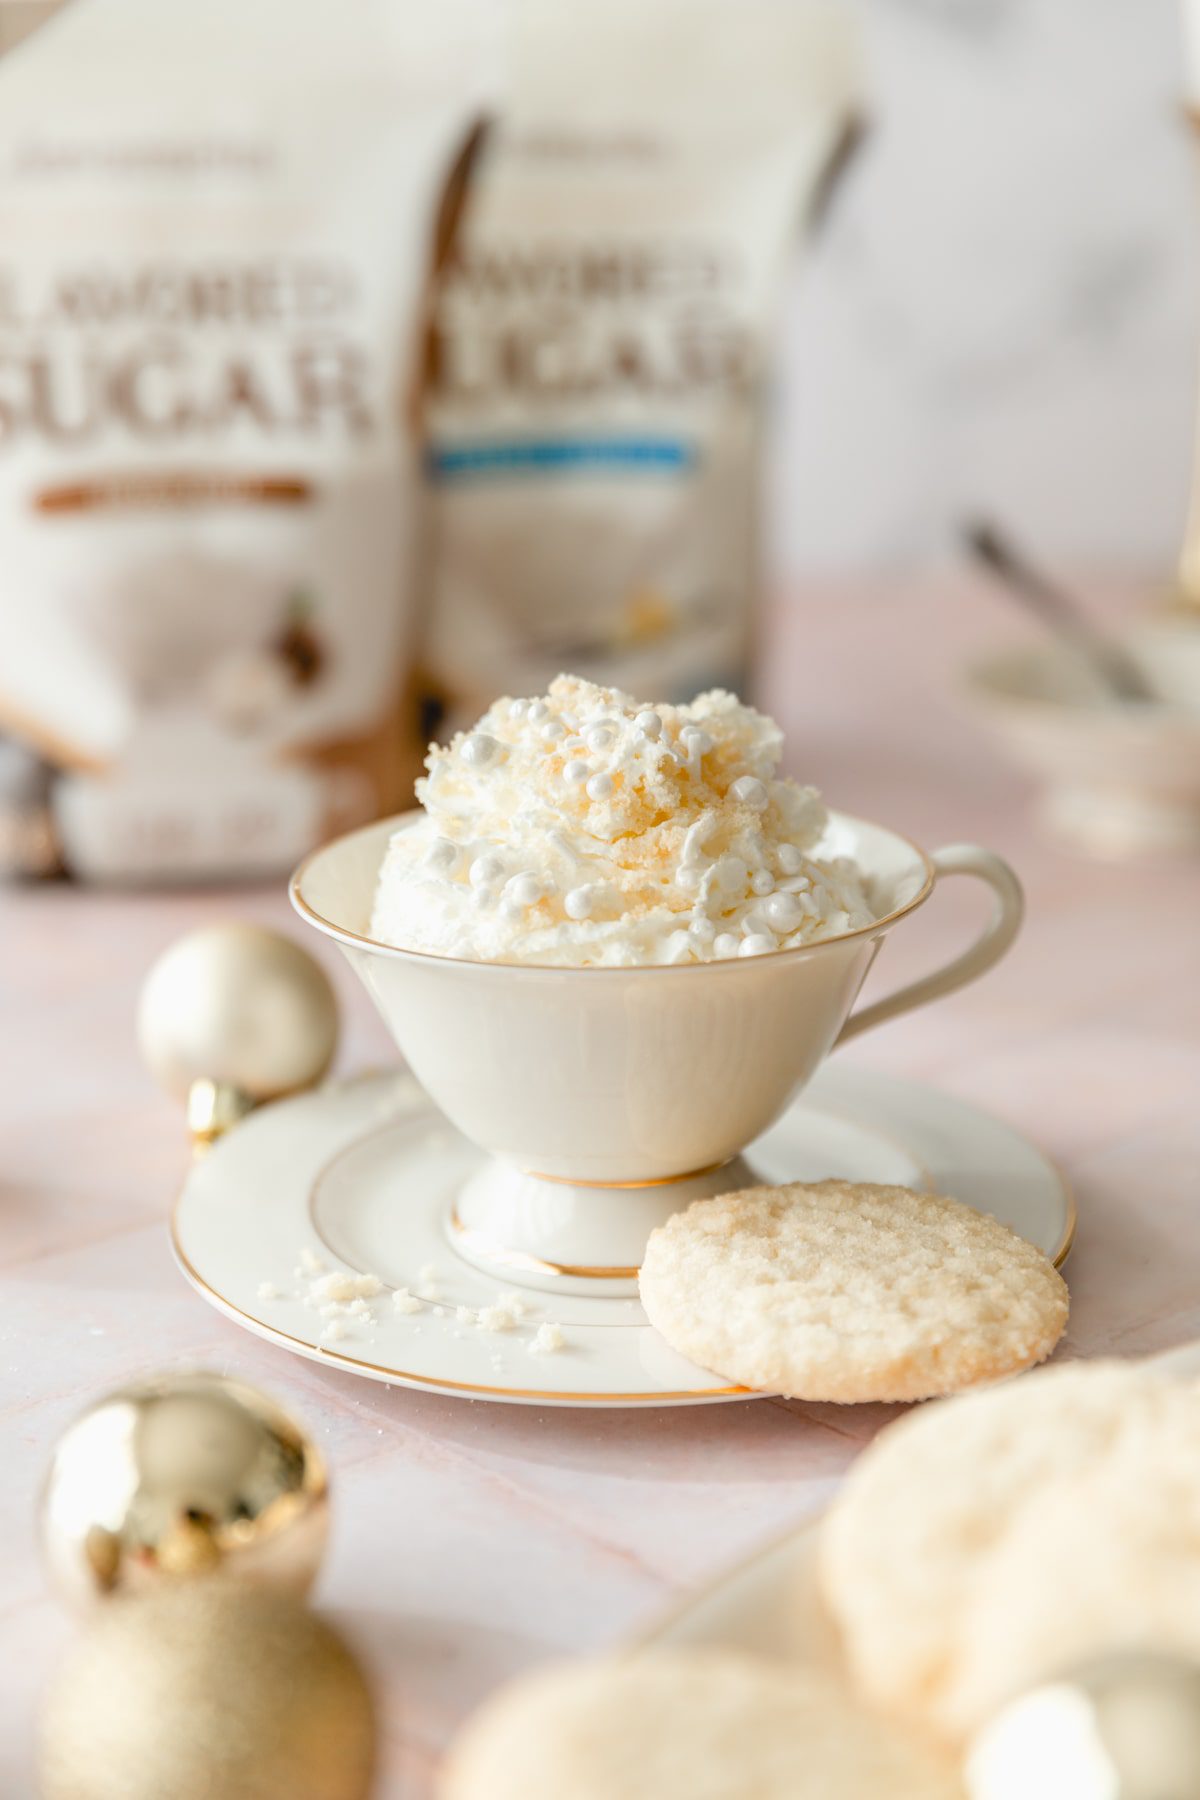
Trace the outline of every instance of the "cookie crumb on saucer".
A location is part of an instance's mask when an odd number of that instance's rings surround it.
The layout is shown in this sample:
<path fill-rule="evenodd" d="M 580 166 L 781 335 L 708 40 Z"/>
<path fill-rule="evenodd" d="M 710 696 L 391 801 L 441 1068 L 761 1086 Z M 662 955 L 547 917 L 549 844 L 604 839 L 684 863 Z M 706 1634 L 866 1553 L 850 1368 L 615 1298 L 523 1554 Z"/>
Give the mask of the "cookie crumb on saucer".
<path fill-rule="evenodd" d="M 512 1330 L 516 1323 L 516 1316 L 512 1309 L 502 1303 L 481 1308 L 476 1316 L 476 1322 L 480 1330 L 491 1332 L 506 1332 Z"/>
<path fill-rule="evenodd" d="M 347 1303 L 356 1299 L 376 1296 L 382 1291 L 383 1283 L 372 1273 L 357 1274 L 346 1271 L 335 1271 L 318 1278 L 313 1284 L 313 1293 L 319 1301 Z"/>

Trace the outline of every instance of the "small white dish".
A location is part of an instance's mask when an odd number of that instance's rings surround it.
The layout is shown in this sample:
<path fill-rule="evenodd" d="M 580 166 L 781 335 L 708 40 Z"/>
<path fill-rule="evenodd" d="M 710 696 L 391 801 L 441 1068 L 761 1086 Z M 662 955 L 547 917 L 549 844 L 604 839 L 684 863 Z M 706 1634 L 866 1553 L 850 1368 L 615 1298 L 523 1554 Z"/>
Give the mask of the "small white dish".
<path fill-rule="evenodd" d="M 636 1648 L 731 1649 L 814 1668 L 840 1681 L 847 1680 L 835 1630 L 822 1604 L 817 1582 L 817 1548 L 821 1514 L 778 1539 L 772 1540 L 678 1604 L 636 1639 Z"/>
<path fill-rule="evenodd" d="M 674 1353 L 646 1323 L 636 1297 L 573 1292 L 569 1282 L 532 1287 L 517 1269 L 525 1312 L 510 1331 L 486 1331 L 456 1315 L 496 1305 L 506 1286 L 465 1258 L 453 1220 L 459 1194 L 487 1156 L 449 1125 L 411 1077 L 387 1073 L 265 1106 L 194 1161 L 176 1205 L 172 1236 L 179 1265 L 202 1295 L 240 1325 L 297 1353 L 376 1380 L 497 1401 L 568 1405 L 685 1404 L 750 1396 Z M 1074 1233 L 1074 1206 L 1060 1175 L 1035 1148 L 1004 1124 L 929 1088 L 851 1068 L 821 1070 L 806 1092 L 746 1153 L 756 1177 L 771 1181 L 833 1176 L 940 1189 L 994 1214 L 1061 1263 Z M 311 1273 L 299 1273 L 305 1255 L 329 1269 L 375 1274 L 386 1287 L 363 1318 L 338 1320 L 346 1335 L 330 1340 L 325 1321 L 310 1300 Z M 441 1296 L 412 1314 L 395 1311 L 389 1289 L 419 1289 L 431 1264 Z M 530 1346 L 543 1321 L 562 1325 L 564 1348 L 537 1355 Z"/>
<path fill-rule="evenodd" d="M 1049 834 L 1091 854 L 1111 858 L 1200 849 L 1200 621 L 1173 622 L 1167 614 L 1122 633 L 1123 644 L 1161 698 L 1149 704 L 1114 702 L 1085 662 L 1057 643 L 1038 643 L 987 658 L 967 671 L 967 690 L 976 709 L 1012 759 L 1039 782 L 1038 813 Z"/>

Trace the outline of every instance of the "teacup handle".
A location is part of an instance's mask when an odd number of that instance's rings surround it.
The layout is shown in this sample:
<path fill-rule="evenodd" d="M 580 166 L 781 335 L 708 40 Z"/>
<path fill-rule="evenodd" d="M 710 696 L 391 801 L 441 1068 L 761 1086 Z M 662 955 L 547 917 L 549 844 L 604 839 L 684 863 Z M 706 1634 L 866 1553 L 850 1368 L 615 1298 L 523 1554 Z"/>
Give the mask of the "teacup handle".
<path fill-rule="evenodd" d="M 921 978 L 851 1015 L 836 1041 L 837 1046 L 895 1016 L 925 1004 L 971 982 L 991 968 L 1006 952 L 1019 930 L 1024 910 L 1023 892 L 1015 873 L 1002 858 L 976 845 L 958 844 L 941 848 L 931 855 L 937 881 L 948 875 L 972 875 L 991 887 L 994 902 L 990 919 L 974 943 L 944 967 Z"/>

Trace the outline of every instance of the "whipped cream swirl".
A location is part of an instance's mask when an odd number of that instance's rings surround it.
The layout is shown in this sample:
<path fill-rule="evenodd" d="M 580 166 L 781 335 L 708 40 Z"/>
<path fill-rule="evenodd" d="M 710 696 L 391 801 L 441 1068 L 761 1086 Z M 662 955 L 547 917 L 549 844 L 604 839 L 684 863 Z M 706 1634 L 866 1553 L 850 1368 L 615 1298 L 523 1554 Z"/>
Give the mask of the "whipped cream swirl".
<path fill-rule="evenodd" d="M 816 857 L 828 814 L 814 790 L 777 776 L 783 736 L 773 721 L 718 689 L 685 706 L 645 705 L 618 691 L 561 675 L 542 699 L 499 699 L 471 730 L 430 751 L 417 791 L 425 816 L 394 834 L 379 873 L 371 935 L 399 947 L 476 960 L 571 966 L 702 963 L 803 945 L 868 924 L 874 917 L 859 870 L 845 859 Z"/>

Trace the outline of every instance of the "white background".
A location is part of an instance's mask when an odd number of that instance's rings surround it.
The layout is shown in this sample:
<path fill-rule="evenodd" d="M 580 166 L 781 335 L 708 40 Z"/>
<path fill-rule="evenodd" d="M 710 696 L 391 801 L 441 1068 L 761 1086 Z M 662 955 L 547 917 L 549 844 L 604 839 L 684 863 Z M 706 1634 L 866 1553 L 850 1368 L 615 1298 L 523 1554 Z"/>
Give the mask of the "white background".
<path fill-rule="evenodd" d="M 1052 556 L 1112 574 L 1156 578 L 1176 559 L 1189 485 L 1200 327 L 1200 140 L 1183 124 L 1181 21 L 1175 0 L 858 0 L 867 51 L 873 129 L 819 238 L 788 289 L 770 514 L 776 565 L 791 573 L 925 570 L 954 555 L 953 523 L 965 507 L 988 507 Z"/>

